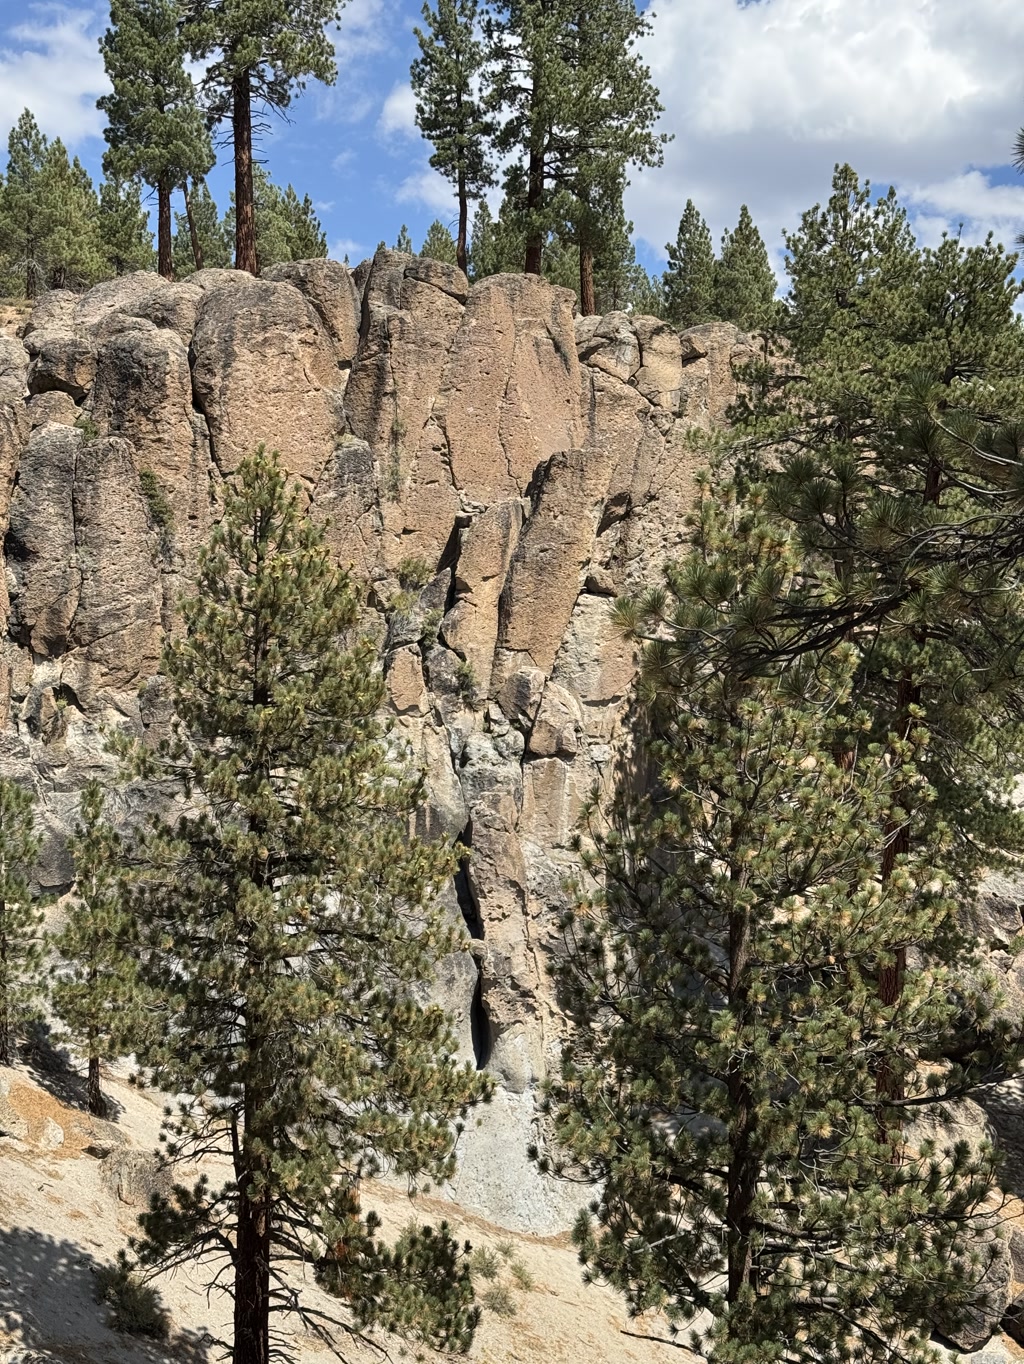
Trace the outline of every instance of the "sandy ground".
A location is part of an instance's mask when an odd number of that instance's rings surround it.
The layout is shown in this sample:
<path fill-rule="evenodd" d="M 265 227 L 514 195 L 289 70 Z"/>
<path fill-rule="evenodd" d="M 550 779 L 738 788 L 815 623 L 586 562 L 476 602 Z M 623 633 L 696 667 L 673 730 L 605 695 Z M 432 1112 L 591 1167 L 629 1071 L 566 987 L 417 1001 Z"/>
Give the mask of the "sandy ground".
<path fill-rule="evenodd" d="M 114 1261 L 148 1196 L 149 1154 L 156 1147 L 163 1097 L 138 1090 L 121 1078 L 107 1078 L 106 1089 L 118 1109 L 115 1123 L 93 1120 L 81 1109 L 81 1085 L 65 1074 L 32 1072 L 22 1067 L 0 1070 L 0 1360 L 26 1364 L 43 1356 L 73 1364 L 152 1364 L 164 1360 L 203 1364 L 219 1356 L 208 1340 L 225 1325 L 227 1300 L 207 1297 L 200 1275 L 191 1270 L 155 1280 L 174 1325 L 170 1345 L 148 1345 L 107 1329 L 106 1309 L 95 1301 L 94 1275 L 99 1266 Z M 379 1185 L 362 1201 L 380 1212 L 387 1232 L 394 1233 L 409 1221 L 449 1221 L 458 1237 L 493 1250 L 502 1266 L 499 1280 L 511 1293 L 516 1315 L 504 1317 L 486 1309 L 469 1358 L 479 1364 L 587 1364 L 691 1364 L 695 1356 L 669 1341 L 655 1324 L 647 1328 L 628 1322 L 620 1298 L 609 1290 L 584 1286 L 568 1237 L 540 1238 L 513 1235 L 473 1216 L 463 1216 L 450 1202 L 421 1197 L 413 1201 L 397 1190 Z M 319 1340 L 291 1332 L 288 1343 L 298 1360 L 326 1364 L 332 1355 Z M 349 1340 L 342 1349 L 350 1364 L 369 1364 L 386 1356 Z M 418 1352 L 402 1342 L 377 1335 L 389 1358 L 414 1358 Z M 534 1287 L 521 1289 L 508 1269 L 513 1259 L 523 1264 Z M 481 1278 L 478 1293 L 490 1286 Z"/>

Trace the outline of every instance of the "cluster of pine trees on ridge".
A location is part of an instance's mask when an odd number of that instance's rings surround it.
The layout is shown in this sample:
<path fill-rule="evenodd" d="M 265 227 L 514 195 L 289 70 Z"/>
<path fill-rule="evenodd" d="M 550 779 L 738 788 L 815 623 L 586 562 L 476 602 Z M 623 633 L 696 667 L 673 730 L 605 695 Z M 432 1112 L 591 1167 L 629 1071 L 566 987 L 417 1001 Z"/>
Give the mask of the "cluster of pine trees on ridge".
<path fill-rule="evenodd" d="M 439 0 L 416 31 L 421 54 L 410 68 L 420 129 L 434 147 L 430 163 L 451 182 L 457 206 L 456 235 L 439 221 L 432 224 L 421 253 L 457 264 L 474 278 L 509 270 L 537 273 L 578 292 L 582 313 L 622 309 L 668 317 L 683 326 L 713 317 L 751 327 L 765 325 L 775 284 L 761 240 L 744 207 L 735 232 L 726 234 L 719 264 L 685 217 L 664 278 L 651 277 L 637 262 L 622 204 L 628 169 L 659 166 L 667 136 L 654 128 L 662 109 L 648 70 L 634 49 L 651 25 L 630 0 L 601 0 L 582 11 L 574 5 L 478 5 L 477 0 Z M 336 1 L 114 0 L 100 48 L 112 89 L 97 102 L 105 117 L 104 182 L 97 193 L 78 159 L 70 160 L 59 138 L 49 144 L 27 109 L 9 135 L 7 173 L 0 192 L 0 289 L 30 299 L 46 288 L 81 288 L 129 270 L 154 268 L 166 279 L 229 264 L 255 273 L 279 261 L 325 256 L 326 242 L 310 198 L 275 186 L 254 156 L 261 117 L 285 111 L 308 79 L 335 82 L 338 71 L 327 28 L 340 18 Z M 222 124 L 228 127 L 236 177 L 230 208 L 221 218 L 205 181 L 215 162 L 214 138 Z M 497 184 L 501 166 L 504 197 L 496 220 L 483 196 Z M 142 194 L 156 199 L 156 253 Z M 197 85 L 186 66 L 189 61 L 206 64 Z"/>

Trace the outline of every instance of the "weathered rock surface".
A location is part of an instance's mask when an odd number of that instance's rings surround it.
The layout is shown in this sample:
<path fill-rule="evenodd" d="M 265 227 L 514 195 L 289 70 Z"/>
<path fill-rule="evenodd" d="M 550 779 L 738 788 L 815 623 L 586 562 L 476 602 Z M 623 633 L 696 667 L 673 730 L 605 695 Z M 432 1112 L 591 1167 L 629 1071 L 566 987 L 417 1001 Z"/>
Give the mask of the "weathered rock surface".
<path fill-rule="evenodd" d="M 531 277 L 501 274 L 471 286 L 456 268 L 386 250 L 353 272 L 329 260 L 277 266 L 259 280 L 230 271 L 206 270 L 177 285 L 141 273 L 105 283 L 82 297 L 56 292 L 41 298 L 17 338 L 0 334 L 0 522 L 6 567 L 0 590 L 0 765 L 36 789 L 43 846 L 36 880 L 59 893 L 72 876 L 66 847 L 85 780 L 113 772 L 102 731 L 112 721 L 156 737 L 169 718 L 157 675 L 160 648 L 200 547 L 220 513 L 223 481 L 260 441 L 280 451 L 283 464 L 303 481 L 312 515 L 326 521 L 333 554 L 367 584 L 397 736 L 429 774 L 419 831 L 464 842 L 472 852 L 448 894 L 449 912 L 464 925 L 463 949 L 441 966 L 435 991 L 452 1013 L 461 1051 L 499 1078 L 499 1097 L 466 1132 L 454 1193 L 464 1205 L 538 1234 L 563 1229 L 588 1193 L 539 1176 L 524 1152 L 539 1135 L 536 1093 L 557 1059 L 559 1024 L 546 967 L 573 862 L 571 843 L 584 801 L 614 775 L 635 659 L 610 622 L 615 595 L 651 580 L 682 541 L 704 434 L 721 423 L 738 390 L 734 370 L 760 357 L 759 342 L 719 323 L 678 334 L 658 320 L 619 314 L 574 319 L 572 295 Z M 992 889 L 979 931 L 996 954 L 1004 952 L 1020 927 L 1020 888 Z M 996 1132 L 1023 1123 L 1017 1094 L 986 1103 Z"/>

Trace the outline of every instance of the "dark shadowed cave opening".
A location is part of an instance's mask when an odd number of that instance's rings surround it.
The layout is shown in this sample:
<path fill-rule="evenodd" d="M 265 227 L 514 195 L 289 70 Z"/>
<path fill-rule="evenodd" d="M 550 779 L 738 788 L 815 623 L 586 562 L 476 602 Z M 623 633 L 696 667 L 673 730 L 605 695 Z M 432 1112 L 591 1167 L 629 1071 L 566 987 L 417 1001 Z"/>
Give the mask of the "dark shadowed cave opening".
<path fill-rule="evenodd" d="M 468 873 L 468 856 L 461 860 L 454 879 L 455 888 L 459 907 L 471 938 L 475 940 L 483 940 L 485 935 L 483 922 L 479 907 L 471 885 Z M 459 838 L 459 842 L 468 849 L 472 844 L 472 823 L 469 823 Z"/>
<path fill-rule="evenodd" d="M 483 998 L 483 971 L 479 970 L 470 1009 L 471 1036 L 477 1070 L 485 1069 L 490 1059 L 492 1048 L 492 1031 L 490 1021 Z"/>

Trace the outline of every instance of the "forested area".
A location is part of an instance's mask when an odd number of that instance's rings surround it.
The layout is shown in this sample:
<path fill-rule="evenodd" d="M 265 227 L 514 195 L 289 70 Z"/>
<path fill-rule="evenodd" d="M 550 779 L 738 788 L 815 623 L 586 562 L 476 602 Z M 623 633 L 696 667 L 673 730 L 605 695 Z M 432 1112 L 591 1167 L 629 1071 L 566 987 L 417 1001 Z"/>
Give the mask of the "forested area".
<path fill-rule="evenodd" d="M 759 360 L 739 371 L 725 429 L 690 431 L 696 493 L 679 552 L 644 591 L 622 568 L 611 626 L 637 653 L 616 782 L 592 792 L 576 836 L 567 904 L 544 960 L 558 987 L 560 1068 L 548 1077 L 535 1167 L 594 1189 L 571 1234 L 589 1278 L 614 1285 L 634 1315 L 658 1314 L 712 1364 L 931 1364 L 933 1328 L 948 1335 L 982 1302 L 1001 1245 L 999 1152 L 948 1134 L 956 1104 L 1020 1070 L 1024 1029 L 980 955 L 967 911 L 992 870 L 1018 871 L 1024 852 L 1024 334 L 1018 257 L 993 240 L 921 245 L 894 190 L 880 195 L 847 165 L 786 237 L 786 295 L 746 204 L 719 244 L 689 198 L 660 277 L 638 265 L 623 202 L 628 176 L 661 164 L 660 98 L 636 47 L 652 23 L 630 0 L 440 0 L 424 8 L 412 78 L 417 120 L 458 212 L 431 224 L 418 253 L 482 277 L 526 272 L 575 291 L 581 314 L 619 310 L 665 320 L 664 335 L 719 320 L 758 333 Z M 0 773 L 0 1065 L 14 1064 L 43 1018 L 85 1067 L 89 1111 L 105 1114 L 104 1065 L 131 1053 L 147 1082 L 178 1098 L 166 1117 L 164 1163 L 182 1179 L 154 1197 L 117 1271 L 117 1293 L 146 1297 L 148 1276 L 189 1263 L 231 1288 L 233 1364 L 270 1364 L 274 1313 L 305 1315 L 290 1274 L 303 1266 L 338 1305 L 328 1324 L 343 1334 L 383 1327 L 447 1352 L 468 1352 L 480 1319 L 464 1248 L 446 1227 L 411 1226 L 389 1246 L 363 1187 L 384 1170 L 411 1180 L 451 1178 L 463 1125 L 494 1087 L 485 1066 L 457 1061 L 451 1020 L 427 995 L 432 973 L 462 942 L 440 898 L 473 853 L 458 840 L 412 836 L 425 778 L 390 740 L 380 630 L 366 629 L 368 589 L 335 563 L 325 528 L 306 514 L 309 490 L 262 447 L 220 478 L 218 515 L 160 660 L 169 726 L 160 744 L 111 729 L 108 752 L 121 784 L 152 783 L 164 812 L 118 824 L 102 783 L 85 786 L 70 848 L 74 892 L 58 932 L 43 934 L 45 900 L 31 880 L 41 841 L 26 787 Z M 311 195 L 277 185 L 257 159 L 260 116 L 287 109 L 308 80 L 335 81 L 334 0 L 115 0 L 101 49 L 109 80 L 102 185 L 25 111 L 11 132 L 0 194 L 0 289 L 21 300 L 143 269 L 177 280 L 209 267 L 250 271 L 327 254 Z M 223 212 L 208 188 L 217 135 L 230 140 L 236 187 Z M 509 721 L 468 687 L 459 696 L 467 733 Z M 431 581 L 441 565 L 409 559 L 396 571 L 397 597 Z M 155 473 L 138 471 L 154 525 L 162 494 Z M 73 428 L 90 449 L 100 437 L 86 411 Z M 194 1167 L 211 1156 L 231 1171 L 218 1183 Z M 480 510 L 460 511 L 455 544 Z M 393 248 L 417 251 L 404 224 Z"/>

